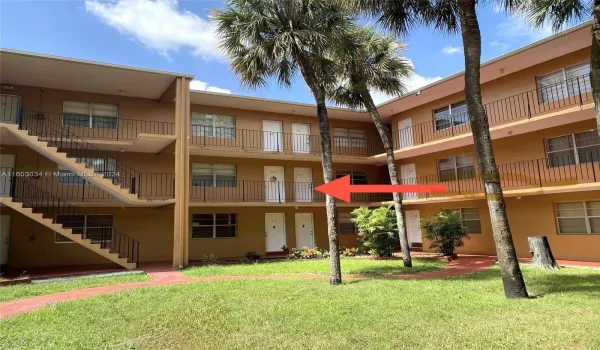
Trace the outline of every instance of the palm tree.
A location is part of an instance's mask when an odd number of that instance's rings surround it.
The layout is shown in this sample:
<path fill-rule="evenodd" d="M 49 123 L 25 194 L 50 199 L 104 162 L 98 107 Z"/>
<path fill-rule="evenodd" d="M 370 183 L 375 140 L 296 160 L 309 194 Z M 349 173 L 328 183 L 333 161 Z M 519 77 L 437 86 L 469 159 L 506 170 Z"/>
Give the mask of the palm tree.
<path fill-rule="evenodd" d="M 327 58 L 327 53 L 334 48 L 339 51 L 353 49 L 346 35 L 353 19 L 352 15 L 342 3 L 335 0 L 228 0 L 224 9 L 214 11 L 212 19 L 216 24 L 216 30 L 221 40 L 221 47 L 232 60 L 231 65 L 236 74 L 240 76 L 242 84 L 252 88 L 265 86 L 269 78 L 275 78 L 280 85 L 290 86 L 298 68 L 316 101 L 320 136 L 320 146 L 324 179 L 326 183 L 334 180 L 332 164 L 330 129 L 326 104 L 326 91 L 334 80 L 337 63 Z M 326 195 L 326 208 L 330 255 L 330 284 L 335 285 L 341 284 L 341 274 L 339 253 L 338 218 L 335 198 Z"/>
<path fill-rule="evenodd" d="M 518 261 L 506 212 L 506 206 L 500 182 L 500 178 L 492 147 L 488 119 L 482 102 L 480 81 L 481 35 L 476 12 L 477 0 L 409 0 L 400 2 L 396 0 L 360 0 L 358 4 L 370 14 L 378 18 L 379 23 L 398 34 L 405 34 L 414 26 L 423 23 L 433 26 L 437 30 L 448 33 L 460 32 L 462 37 L 465 61 L 465 97 L 482 181 L 490 214 L 492 227 L 505 294 L 506 298 L 527 298 L 528 294 Z M 508 11 L 514 11 L 518 5 L 516 0 L 503 0 L 495 2 Z"/>
<path fill-rule="evenodd" d="M 600 136 L 600 0 L 591 1 L 573 0 L 526 0 L 521 10 L 535 26 L 540 27 L 547 23 L 551 24 L 552 28 L 555 32 L 560 30 L 564 25 L 576 21 L 588 20 L 591 14 L 592 20 L 592 38 L 590 68 L 590 73 L 592 92 L 595 104 L 596 117 L 598 133 Z"/>
<path fill-rule="evenodd" d="M 372 97 L 370 90 L 376 90 L 389 95 L 399 95 L 407 90 L 402 80 L 408 78 L 413 71 L 411 62 L 400 55 L 400 51 L 405 47 L 390 36 L 382 36 L 371 28 L 363 27 L 356 27 L 351 31 L 351 36 L 356 42 L 356 49 L 351 56 L 343 57 L 337 57 L 337 61 L 341 62 L 339 76 L 339 84 L 336 88 L 331 90 L 330 98 L 338 104 L 354 108 L 365 108 L 370 115 L 377 129 L 382 141 L 385 152 L 391 184 L 400 184 L 397 168 L 393 151 L 393 145 L 390 131 L 381 118 Z M 402 198 L 400 193 L 394 193 L 393 198 L 396 215 L 400 246 L 403 256 L 404 266 L 412 267 L 408 238 L 404 221 L 402 206 Z"/>

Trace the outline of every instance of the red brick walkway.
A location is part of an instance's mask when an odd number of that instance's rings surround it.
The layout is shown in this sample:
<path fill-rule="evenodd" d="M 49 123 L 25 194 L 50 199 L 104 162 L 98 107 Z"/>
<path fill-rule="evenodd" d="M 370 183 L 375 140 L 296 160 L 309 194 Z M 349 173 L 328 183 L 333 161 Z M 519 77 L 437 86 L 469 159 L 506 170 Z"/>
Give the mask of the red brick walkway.
<path fill-rule="evenodd" d="M 256 279 L 291 278 L 303 278 L 307 279 L 322 278 L 330 278 L 326 275 L 309 274 L 268 275 L 262 276 L 220 276 L 188 278 L 177 270 L 162 268 L 149 268 L 145 270 L 153 281 L 129 283 L 96 287 L 44 295 L 35 297 L 0 303 L 0 319 L 5 319 L 20 314 L 36 310 L 54 303 L 86 298 L 115 292 L 123 290 L 145 287 L 177 284 L 195 282 L 204 282 L 226 280 Z M 345 278 L 355 279 L 359 278 L 412 279 L 432 279 L 464 275 L 490 267 L 495 262 L 495 257 L 475 256 L 462 256 L 458 259 L 451 261 L 445 269 L 420 274 L 406 275 L 344 275 Z"/>

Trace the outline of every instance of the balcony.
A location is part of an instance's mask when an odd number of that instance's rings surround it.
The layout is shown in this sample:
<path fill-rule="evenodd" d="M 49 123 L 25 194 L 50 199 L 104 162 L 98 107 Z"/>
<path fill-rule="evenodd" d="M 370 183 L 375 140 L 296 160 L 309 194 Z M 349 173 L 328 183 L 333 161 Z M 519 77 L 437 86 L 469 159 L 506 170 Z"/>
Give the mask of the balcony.
<path fill-rule="evenodd" d="M 191 154 L 204 155 L 223 156 L 223 151 L 232 156 L 250 158 L 267 158 L 320 161 L 321 150 L 320 145 L 320 136 L 256 130 L 237 129 L 228 127 L 215 127 L 192 125 Z M 332 137 L 331 148 L 333 157 L 352 163 L 373 163 L 367 158 L 383 152 L 383 147 L 379 138 L 374 139 L 362 138 Z"/>
<path fill-rule="evenodd" d="M 195 206 L 207 204 L 214 205 L 229 205 L 243 203 L 250 205 L 270 205 L 307 206 L 324 205 L 326 195 L 313 189 L 321 184 L 309 183 L 274 181 L 270 182 L 262 181 L 248 181 L 244 180 L 220 181 L 216 184 L 212 183 L 208 184 L 192 180 L 190 190 L 190 205 Z M 392 195 L 378 194 L 352 194 L 352 206 L 360 205 L 375 204 L 390 200 Z M 338 205 L 347 205 L 342 202 L 338 202 Z"/>
<path fill-rule="evenodd" d="M 600 190 L 600 151 L 596 150 L 585 154 L 585 157 L 574 155 L 557 155 L 545 158 L 498 165 L 501 183 L 505 196 L 514 196 L 570 192 L 596 190 Z M 448 193 L 404 193 L 405 204 L 439 201 L 459 200 L 472 198 L 477 199 L 484 198 L 484 190 L 480 173 L 476 169 L 471 171 L 462 171 L 453 176 L 432 175 L 402 180 L 406 184 L 445 184 L 448 188 Z"/>
<path fill-rule="evenodd" d="M 589 73 L 552 85 L 525 92 L 483 105 L 488 118 L 492 139 L 566 124 L 593 118 L 593 111 L 573 115 L 574 112 L 593 108 L 593 100 Z M 393 140 L 395 152 L 409 157 L 453 147 L 458 147 L 472 144 L 471 129 L 468 112 L 461 112 L 398 130 L 393 133 Z M 437 144 L 437 149 L 422 150 L 424 146 L 432 145 Z M 505 128 L 511 128 L 511 130 L 502 132 Z M 385 156 L 378 154 L 377 158 Z M 545 117 L 552 116 L 551 120 Z"/>

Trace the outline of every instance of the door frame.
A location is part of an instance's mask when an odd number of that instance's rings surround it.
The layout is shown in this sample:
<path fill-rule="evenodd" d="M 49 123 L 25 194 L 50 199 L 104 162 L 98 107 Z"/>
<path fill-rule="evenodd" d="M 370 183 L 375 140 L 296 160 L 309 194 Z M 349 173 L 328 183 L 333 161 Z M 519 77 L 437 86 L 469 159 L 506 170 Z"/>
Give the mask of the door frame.
<path fill-rule="evenodd" d="M 286 214 L 284 213 L 270 213 L 266 212 L 264 218 L 265 216 L 265 251 L 266 253 L 271 252 L 279 252 L 281 247 L 277 248 L 277 250 L 268 250 L 268 237 L 269 239 L 267 232 L 267 216 L 272 215 L 279 215 L 283 217 L 283 233 L 282 231 L 283 238 L 283 242 L 282 246 L 287 244 L 287 240 L 286 238 L 287 234 L 286 229 Z"/>
<path fill-rule="evenodd" d="M 7 242 L 6 246 L 7 248 L 5 253 L 3 250 L 0 253 L 0 265 L 4 265 L 8 264 L 9 253 L 10 249 L 11 224 L 11 215 L 0 215 L 0 218 L 2 218 L 1 222 L 8 222 L 7 238 Z M 1 247 L 5 244 L 1 241 L 3 237 L 2 230 L 0 226 L 0 247 Z M 4 255 L 6 258 L 6 262 L 1 261 Z"/>
<path fill-rule="evenodd" d="M 16 161 L 16 154 L 6 154 L 2 153 L 4 154 L 0 154 L 0 167 L 3 168 L 9 168 L 11 172 L 15 171 Z M 10 177 L 2 177 L 4 178 L 0 178 L 0 184 L 8 186 L 8 188 L 9 189 L 3 188 L 0 192 L 0 196 L 3 197 L 9 197 L 11 196 L 12 178 Z M 12 166 L 8 167 L 4 166 L 4 164 L 2 164 L 2 158 L 7 157 L 11 157 L 12 155 Z M 7 191 L 8 190 L 8 193 L 4 193 Z"/>
<path fill-rule="evenodd" d="M 263 151 L 270 152 L 281 152 L 285 149 L 283 144 L 284 140 L 283 133 L 283 123 L 282 121 L 274 120 L 262 120 L 263 144 Z M 264 129 L 265 122 L 274 123 L 276 123 L 280 125 L 280 129 L 279 134 L 277 138 L 280 141 L 278 145 L 277 149 L 267 148 L 264 141 L 265 139 L 265 132 L 269 132 L 270 131 Z"/>
<path fill-rule="evenodd" d="M 397 125 L 398 129 L 398 147 L 401 148 L 410 147 L 414 146 L 414 138 L 412 128 L 413 124 L 412 123 L 412 118 L 409 118 L 398 121 Z M 403 139 L 400 130 L 402 130 L 399 126 L 401 125 L 399 124 L 407 121 L 409 121 L 411 130 L 410 133 L 410 144 L 405 144 L 407 145 L 403 146 Z"/>
<path fill-rule="evenodd" d="M 404 171 L 403 169 L 407 166 L 413 166 L 415 175 L 415 180 L 417 176 L 416 171 L 416 163 L 410 163 L 408 164 L 401 165 L 401 178 L 402 184 L 407 184 L 403 181 L 405 180 L 404 175 Z M 418 199 L 418 194 L 416 193 L 403 193 L 403 199 Z M 410 196 L 407 195 L 410 194 Z"/>
<path fill-rule="evenodd" d="M 295 227 L 296 247 L 297 249 L 301 249 L 304 248 L 299 246 L 298 237 L 299 239 L 298 232 L 298 215 L 309 215 L 310 217 L 310 223 L 312 228 L 312 232 L 311 237 L 312 243 L 310 248 L 314 248 L 316 245 L 315 246 L 314 227 L 314 215 L 312 212 L 306 213 L 302 213 L 296 212 L 294 217 L 295 221 Z"/>
<path fill-rule="evenodd" d="M 268 166 L 264 166 L 263 171 L 263 177 L 265 184 L 265 202 L 286 202 L 285 179 L 285 166 L 269 165 Z M 266 176 L 267 168 L 281 168 L 281 172 L 283 179 L 277 181 L 277 190 L 279 195 L 279 199 L 275 200 L 276 199 L 269 199 L 267 195 L 269 190 L 268 189 L 269 181 L 267 181 Z M 279 182 L 281 182 L 283 186 L 279 187 Z"/>
<path fill-rule="evenodd" d="M 409 246 L 412 248 L 418 248 L 422 247 L 423 239 L 423 234 L 421 229 L 418 223 L 415 224 L 417 224 L 417 228 L 419 232 L 420 236 L 420 238 L 419 242 L 414 242 L 413 242 L 412 238 L 411 233 L 409 230 L 408 224 L 409 220 L 407 219 L 406 221 L 407 237 L 408 235 Z M 408 210 L 404 212 L 405 218 L 410 218 L 409 217 L 408 213 L 411 212 L 417 212 L 419 216 L 419 220 L 420 218 L 420 211 L 417 209 L 411 209 L 413 210 Z M 418 243 L 420 245 L 418 246 L 413 246 L 414 243 Z"/>
<path fill-rule="evenodd" d="M 309 154 L 311 151 L 311 138 L 310 140 L 311 132 L 311 124 L 309 123 L 292 123 L 292 152 L 294 153 Z M 294 135 L 304 135 L 304 134 L 294 134 L 293 130 L 295 125 L 304 125 L 308 127 L 308 134 L 306 134 L 306 136 L 308 139 L 307 147 L 307 151 L 298 151 L 294 149 L 294 144 L 295 146 L 294 139 Z"/>
<path fill-rule="evenodd" d="M 18 104 L 17 106 L 20 108 L 21 107 L 22 97 L 21 95 L 10 94 L 0 93 L 0 96 L 3 96 L 16 97 L 18 101 L 17 100 Z M 17 109 L 17 112 L 15 118 L 17 119 L 14 121 L 17 121 L 19 117 L 19 109 Z"/>
<path fill-rule="evenodd" d="M 297 169 L 308 169 L 310 174 L 310 180 L 309 185 L 306 186 L 310 188 L 309 195 L 310 193 L 310 199 L 308 200 L 298 200 L 298 193 L 294 193 L 294 198 L 295 202 L 312 202 L 313 198 L 312 186 L 313 182 L 313 169 L 309 167 L 294 167 L 294 190 L 297 191 L 297 185 L 298 183 L 296 181 Z"/>

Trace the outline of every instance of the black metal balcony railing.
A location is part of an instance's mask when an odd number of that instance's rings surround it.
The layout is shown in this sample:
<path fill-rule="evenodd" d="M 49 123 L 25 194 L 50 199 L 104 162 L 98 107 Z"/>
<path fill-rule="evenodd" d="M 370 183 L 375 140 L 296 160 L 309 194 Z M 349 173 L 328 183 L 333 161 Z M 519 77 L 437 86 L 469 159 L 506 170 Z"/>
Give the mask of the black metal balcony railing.
<path fill-rule="evenodd" d="M 279 153 L 320 155 L 320 135 L 311 135 L 255 130 L 237 129 L 229 127 L 216 127 L 193 125 L 192 129 L 191 144 L 203 147 L 220 147 L 237 148 L 243 150 L 249 150 Z M 383 145 L 378 137 L 372 139 L 366 138 L 332 137 L 331 147 L 333 155 L 352 156 L 370 156 L 383 152 Z"/>
<path fill-rule="evenodd" d="M 56 224 L 62 224 L 64 228 L 68 228 L 69 225 L 63 222 L 59 222 L 59 218 L 68 218 L 77 215 L 84 215 L 86 214 L 64 200 L 49 192 L 37 186 L 28 179 L 24 177 L 15 176 L 16 174 L 5 171 L 0 178 L 0 196 L 11 196 L 15 201 L 23 203 L 24 207 L 32 208 L 34 213 L 39 213 Z M 140 254 L 139 249 L 140 243 L 135 239 L 110 226 L 108 233 L 106 230 L 96 231 L 92 236 L 86 236 L 74 229 L 73 234 L 82 234 L 82 238 L 90 238 L 93 244 L 100 244 L 101 248 L 105 248 L 117 253 L 121 256 L 138 265 Z"/>
<path fill-rule="evenodd" d="M 593 100 L 591 89 L 590 76 L 586 75 L 575 77 L 556 84 L 539 88 L 485 104 L 484 107 L 491 126 L 521 119 L 527 119 L 555 110 L 567 107 L 582 105 Z M 471 131 L 468 112 L 461 112 L 438 119 L 414 125 L 410 127 L 398 130 L 393 133 L 394 148 L 399 149 L 450 137 L 466 133 Z"/>
<path fill-rule="evenodd" d="M 563 155 L 498 165 L 501 183 L 504 191 L 520 189 L 549 188 L 547 187 L 600 182 L 600 156 L 599 151 L 590 151 L 585 158 L 586 162 L 577 163 L 581 157 L 576 159 L 575 155 Z M 478 169 L 467 171 L 462 171 L 452 178 L 447 175 L 432 175 L 403 180 L 403 184 L 443 184 L 448 186 L 448 193 L 410 193 L 404 194 L 404 199 L 437 198 L 447 196 L 471 194 L 479 194 L 484 192 L 481 176 Z"/>

